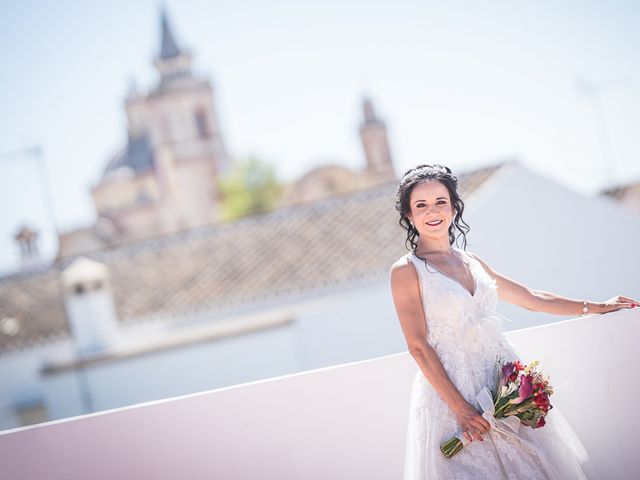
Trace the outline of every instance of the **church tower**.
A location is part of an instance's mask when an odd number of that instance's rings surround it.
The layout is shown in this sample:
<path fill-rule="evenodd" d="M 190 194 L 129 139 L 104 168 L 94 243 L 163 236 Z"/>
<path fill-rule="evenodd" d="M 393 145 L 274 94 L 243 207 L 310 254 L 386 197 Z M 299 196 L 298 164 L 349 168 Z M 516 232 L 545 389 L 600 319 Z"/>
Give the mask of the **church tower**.
<path fill-rule="evenodd" d="M 374 184 L 382 183 L 395 180 L 395 175 L 389 145 L 387 134 L 387 129 L 385 123 L 377 116 L 370 98 L 365 97 L 362 104 L 363 112 L 363 120 L 360 127 L 360 134 L 367 163 L 366 168 L 366 174 L 369 179 L 369 183 Z"/>
<path fill-rule="evenodd" d="M 109 223 L 107 243 L 112 243 L 170 233 L 179 230 L 217 221 L 220 217 L 219 206 L 220 195 L 216 188 L 216 180 L 219 174 L 230 169 L 230 161 L 226 152 L 215 107 L 214 90 L 209 80 L 192 72 L 192 54 L 180 45 L 171 27 L 166 11 L 162 11 L 160 17 L 160 46 L 153 63 L 159 75 L 156 85 L 147 93 L 141 92 L 133 83 L 124 102 L 127 118 L 127 141 L 124 149 L 109 162 L 98 185 L 91 189 L 100 224 Z"/>

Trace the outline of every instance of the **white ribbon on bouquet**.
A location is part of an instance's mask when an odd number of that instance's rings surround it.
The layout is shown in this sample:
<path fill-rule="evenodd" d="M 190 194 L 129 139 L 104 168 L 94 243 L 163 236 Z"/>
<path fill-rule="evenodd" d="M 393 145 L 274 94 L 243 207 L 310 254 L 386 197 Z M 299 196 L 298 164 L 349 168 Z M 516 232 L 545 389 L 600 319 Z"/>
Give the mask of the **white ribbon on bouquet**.
<path fill-rule="evenodd" d="M 510 416 L 499 418 L 494 417 L 495 409 L 491 393 L 486 386 L 480 390 L 476 396 L 477 403 L 483 411 L 482 416 L 490 423 L 491 427 L 489 431 L 489 435 L 496 434 L 516 439 L 521 443 L 523 447 L 527 448 L 538 457 L 550 479 L 562 480 L 558 475 L 555 468 L 552 465 L 546 452 L 532 441 L 526 439 L 519 435 L 520 421 L 516 416 Z M 464 435 L 462 431 L 455 435 L 461 442 L 464 447 L 470 442 Z M 506 465 L 504 465 L 506 470 L 512 470 Z"/>
<path fill-rule="evenodd" d="M 520 426 L 520 421 L 517 417 L 513 416 L 498 418 L 494 417 L 495 409 L 491 393 L 485 385 L 478 393 L 476 397 L 478 404 L 483 411 L 482 415 L 491 425 L 491 430 L 502 435 L 511 437 L 522 440 L 518 434 Z M 465 446 L 470 442 L 466 437 L 462 431 L 455 435 Z"/>

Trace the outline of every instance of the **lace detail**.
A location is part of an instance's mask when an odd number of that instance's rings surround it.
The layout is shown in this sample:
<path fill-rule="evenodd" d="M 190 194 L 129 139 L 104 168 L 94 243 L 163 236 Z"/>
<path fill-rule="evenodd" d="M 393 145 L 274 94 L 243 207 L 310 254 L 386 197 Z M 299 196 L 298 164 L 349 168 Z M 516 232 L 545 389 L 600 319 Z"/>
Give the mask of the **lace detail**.
<path fill-rule="evenodd" d="M 405 480 L 469 479 L 582 479 L 586 478 L 570 447 L 571 439 L 552 424 L 552 412 L 561 417 L 554 407 L 544 428 L 535 430 L 524 427 L 520 430 L 521 437 L 537 447 L 535 451 L 517 439 L 503 437 L 492 432 L 484 436 L 484 442 L 472 442 L 451 459 L 445 458 L 440 451 L 440 445 L 458 431 L 455 415 L 418 369 L 414 377 L 410 400 L 404 475 Z M 467 259 L 476 287 L 473 297 L 463 286 L 434 268 L 426 268 L 425 262 L 410 252 L 407 258 L 416 266 L 427 325 L 427 341 L 435 350 L 445 370 L 462 395 L 469 403 L 476 405 L 475 395 L 484 385 L 493 388 L 496 373 L 494 369 L 496 356 L 501 355 L 509 361 L 519 358 L 502 332 L 501 317 L 496 314 L 498 300 L 497 285 L 478 261 L 461 250 L 455 249 Z"/>

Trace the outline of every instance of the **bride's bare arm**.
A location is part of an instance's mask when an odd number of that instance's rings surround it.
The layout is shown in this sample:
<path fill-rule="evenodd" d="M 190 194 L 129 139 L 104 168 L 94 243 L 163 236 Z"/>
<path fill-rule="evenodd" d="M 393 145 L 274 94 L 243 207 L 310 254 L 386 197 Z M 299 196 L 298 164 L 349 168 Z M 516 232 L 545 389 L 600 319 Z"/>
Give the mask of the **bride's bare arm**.
<path fill-rule="evenodd" d="M 482 433 L 486 433 L 490 427 L 489 423 L 485 420 L 475 408 L 466 401 L 449 377 L 437 354 L 427 341 L 427 327 L 421 300 L 417 273 L 414 266 L 404 257 L 391 267 L 390 273 L 392 294 L 398 318 L 407 343 L 408 350 L 429 382 L 451 408 L 464 432 L 479 432 L 474 438 L 482 439 Z M 468 439 L 473 439 L 465 433 Z"/>
<path fill-rule="evenodd" d="M 485 270 L 496 282 L 498 295 L 501 300 L 517 305 L 528 310 L 558 315 L 576 316 L 582 313 L 583 305 L 583 299 L 575 299 L 562 296 L 558 294 L 546 291 L 532 289 L 518 282 L 495 271 L 475 253 L 467 252 L 479 261 Z M 617 310 L 621 308 L 630 308 L 639 302 L 627 297 L 620 297 L 623 303 L 614 302 L 615 298 L 604 302 L 597 302 L 587 301 L 588 313 L 605 313 Z"/>

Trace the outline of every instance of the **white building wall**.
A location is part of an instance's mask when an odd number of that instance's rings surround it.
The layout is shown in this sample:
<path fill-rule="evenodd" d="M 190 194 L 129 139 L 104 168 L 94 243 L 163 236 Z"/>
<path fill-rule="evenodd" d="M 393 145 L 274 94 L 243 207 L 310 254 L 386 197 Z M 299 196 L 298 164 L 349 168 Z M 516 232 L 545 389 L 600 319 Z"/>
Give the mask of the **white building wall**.
<path fill-rule="evenodd" d="M 18 351 L 10 352 L 0 355 L 0 430 L 22 426 L 17 409 L 20 405 L 42 402 L 46 404 L 40 373 L 41 364 L 45 358 L 67 357 L 73 348 L 69 341 L 63 340 L 24 349 Z"/>
<path fill-rule="evenodd" d="M 402 479 L 412 381 L 419 369 L 407 351 L 394 355 L 186 396 L 0 433 L 0 462 L 4 476 L 15 480 L 87 478 L 94 480 L 121 478 L 148 478 L 156 480 L 183 478 L 315 480 L 336 479 Z M 556 390 L 551 398 L 554 407 L 547 418 L 549 425 L 562 413 L 582 442 L 589 458 L 583 465 L 589 479 L 634 480 L 640 478 L 640 456 L 636 455 L 640 418 L 634 414 L 640 386 L 629 379 L 629 371 L 619 366 L 632 364 L 636 354 L 635 339 L 640 335 L 640 312 L 631 310 L 599 315 L 509 333 L 507 337 L 527 363 L 533 358 L 540 359 L 540 369 L 549 374 Z M 594 356 L 595 346 L 605 352 Z M 618 410 L 612 409 L 612 397 Z"/>
<path fill-rule="evenodd" d="M 183 348 L 150 353 L 104 364 L 84 367 L 92 410 L 96 411 L 205 390 L 219 386 L 230 385 L 289 371 L 290 365 L 295 364 L 290 331 L 282 328 L 269 331 L 235 337 L 204 344 L 198 344 Z M 73 381 L 69 380 L 79 375 L 77 369 L 47 376 L 44 381 L 52 419 L 83 413 L 81 402 L 76 398 L 80 392 L 69 387 Z M 70 414 L 69 405 L 80 409 Z"/>
<path fill-rule="evenodd" d="M 398 325 L 386 281 L 347 290 L 332 295 L 315 298 L 276 309 L 271 314 L 293 315 L 294 321 L 289 324 L 253 333 L 149 353 L 103 364 L 85 366 L 83 371 L 77 369 L 48 375 L 43 383 L 51 420 L 89 412 L 83 409 L 81 396 L 82 375 L 86 377 L 87 393 L 93 411 L 97 411 L 233 385 L 246 382 L 400 352 L 407 349 Z"/>
<path fill-rule="evenodd" d="M 500 177 L 486 183 L 463 216 L 471 228 L 468 237 L 468 250 L 477 254 L 496 271 L 533 289 L 549 291 L 571 298 L 595 301 L 604 301 L 618 294 L 640 298 L 640 284 L 637 271 L 640 263 L 640 217 L 627 211 L 611 199 L 600 197 L 590 197 L 569 190 L 552 179 L 528 170 L 519 163 L 502 172 Z M 514 321 L 504 327 L 509 330 L 547 323 L 569 318 L 529 311 L 501 301 L 499 312 Z"/>

